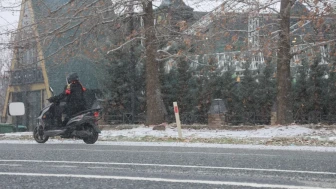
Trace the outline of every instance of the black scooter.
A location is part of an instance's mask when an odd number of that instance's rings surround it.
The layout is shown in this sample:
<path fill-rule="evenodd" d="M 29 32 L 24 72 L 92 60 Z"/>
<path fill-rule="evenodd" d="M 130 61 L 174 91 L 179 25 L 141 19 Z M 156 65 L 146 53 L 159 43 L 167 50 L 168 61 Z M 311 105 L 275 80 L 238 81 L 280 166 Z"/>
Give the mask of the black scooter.
<path fill-rule="evenodd" d="M 81 139 L 87 144 L 94 144 L 98 139 L 99 133 L 101 132 L 98 126 L 99 113 L 101 109 L 99 105 L 99 101 L 98 98 L 91 109 L 83 111 L 71 117 L 64 127 L 61 119 L 61 115 L 57 115 L 62 108 L 61 102 L 57 102 L 51 103 L 49 105 L 42 109 L 38 118 L 38 123 L 33 132 L 33 136 L 36 142 L 41 143 L 45 143 L 50 137 L 59 136 L 62 138 L 76 138 Z M 53 92 L 51 88 L 49 89 Z"/>

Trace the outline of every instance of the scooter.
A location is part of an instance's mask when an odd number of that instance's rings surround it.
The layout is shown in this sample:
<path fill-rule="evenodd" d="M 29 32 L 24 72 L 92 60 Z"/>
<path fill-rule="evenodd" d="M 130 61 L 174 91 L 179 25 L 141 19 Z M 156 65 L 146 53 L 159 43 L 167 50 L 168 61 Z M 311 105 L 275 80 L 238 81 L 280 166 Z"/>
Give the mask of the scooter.
<path fill-rule="evenodd" d="M 33 132 L 33 137 L 37 143 L 45 143 L 51 137 L 59 136 L 66 139 L 73 138 L 81 139 L 87 144 L 94 144 L 98 139 L 99 133 L 101 132 L 98 127 L 99 113 L 101 109 L 99 105 L 99 99 L 96 98 L 96 101 L 91 109 L 86 110 L 72 116 L 64 127 L 61 117 L 63 116 L 58 114 L 64 105 L 60 102 L 55 102 L 51 103 L 41 110 L 40 114 L 38 118 L 38 123 Z M 50 90 L 53 93 L 52 87 Z"/>

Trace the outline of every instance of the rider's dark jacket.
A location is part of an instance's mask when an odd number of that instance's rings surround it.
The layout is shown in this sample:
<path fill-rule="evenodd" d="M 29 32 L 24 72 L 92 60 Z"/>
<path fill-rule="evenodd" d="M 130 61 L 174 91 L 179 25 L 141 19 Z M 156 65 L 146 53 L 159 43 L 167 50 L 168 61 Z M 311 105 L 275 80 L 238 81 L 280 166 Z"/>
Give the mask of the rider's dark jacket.
<path fill-rule="evenodd" d="M 84 96 L 84 93 L 86 90 L 78 80 L 74 80 L 70 84 L 66 85 L 64 91 L 60 94 L 49 99 L 50 102 L 56 101 L 60 101 L 64 99 L 66 99 L 66 103 L 65 112 L 68 118 L 82 111 L 86 110 L 86 104 Z"/>

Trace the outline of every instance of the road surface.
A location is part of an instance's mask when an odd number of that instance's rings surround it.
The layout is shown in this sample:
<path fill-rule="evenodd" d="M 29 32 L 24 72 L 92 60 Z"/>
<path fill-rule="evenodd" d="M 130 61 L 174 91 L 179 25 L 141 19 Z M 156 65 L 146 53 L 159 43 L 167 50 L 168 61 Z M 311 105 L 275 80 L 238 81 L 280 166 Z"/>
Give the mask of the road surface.
<path fill-rule="evenodd" d="M 70 144 L 47 144 L 0 144 L 0 188 L 121 188 L 142 188 L 146 189 L 153 188 L 179 188 L 183 189 L 192 188 L 279 188 L 305 189 L 322 188 L 336 188 L 336 152 L 328 152 L 297 151 L 275 150 L 259 150 L 216 148 L 203 148 L 135 146 L 100 145 Z"/>

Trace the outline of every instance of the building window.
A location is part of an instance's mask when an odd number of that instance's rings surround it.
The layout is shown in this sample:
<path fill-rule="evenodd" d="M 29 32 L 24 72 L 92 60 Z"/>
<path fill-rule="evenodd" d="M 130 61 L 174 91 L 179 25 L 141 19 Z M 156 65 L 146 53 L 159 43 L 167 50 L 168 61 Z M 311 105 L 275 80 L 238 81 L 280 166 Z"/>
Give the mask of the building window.
<path fill-rule="evenodd" d="M 290 65 L 291 67 L 295 67 L 299 65 L 302 65 L 301 58 L 302 57 L 298 54 L 297 54 L 293 56 L 291 60 Z M 299 45 L 295 45 L 292 49 L 291 47 L 291 52 L 294 53 L 295 53 L 302 49 L 305 46 Z"/>
<path fill-rule="evenodd" d="M 225 65 L 225 54 L 218 54 L 218 66 L 222 68 L 224 70 L 222 71 L 227 71 L 228 69 L 227 65 Z"/>
<path fill-rule="evenodd" d="M 197 68 L 197 67 L 199 63 L 198 59 L 199 61 L 199 55 L 195 55 L 195 56 L 190 57 L 190 68 L 194 69 Z"/>
<path fill-rule="evenodd" d="M 248 36 L 249 48 L 259 48 L 259 30 L 258 32 L 259 24 L 259 18 L 258 16 L 250 15 L 248 19 L 249 19 L 248 34 L 249 32 Z"/>
<path fill-rule="evenodd" d="M 321 60 L 321 64 L 328 64 L 328 61 L 330 53 L 329 45 L 328 44 L 324 44 L 326 45 L 320 46 Z"/>

